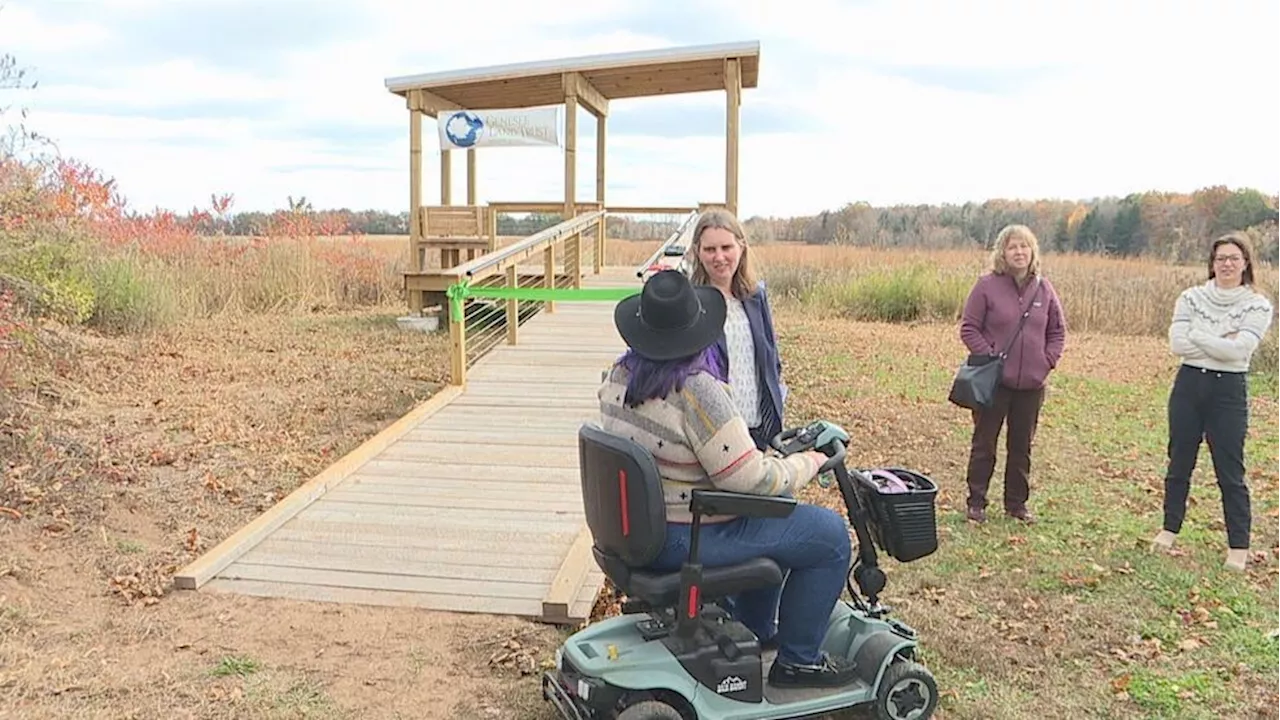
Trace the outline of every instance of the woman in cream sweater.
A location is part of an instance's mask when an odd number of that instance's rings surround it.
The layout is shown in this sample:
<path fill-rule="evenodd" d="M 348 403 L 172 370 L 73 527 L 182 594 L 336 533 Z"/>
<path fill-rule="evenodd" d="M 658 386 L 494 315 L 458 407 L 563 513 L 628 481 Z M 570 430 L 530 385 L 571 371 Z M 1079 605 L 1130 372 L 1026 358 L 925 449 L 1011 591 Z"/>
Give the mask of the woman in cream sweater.
<path fill-rule="evenodd" d="M 1168 400 L 1169 434 L 1163 528 L 1153 541 L 1157 548 L 1170 549 L 1183 523 L 1192 474 L 1202 439 L 1208 443 L 1222 501 L 1228 544 L 1225 567 L 1243 571 L 1247 562 L 1251 525 L 1250 493 L 1245 479 L 1244 446 L 1248 428 L 1247 374 L 1253 353 L 1270 327 L 1273 312 L 1270 300 L 1254 289 L 1254 255 L 1247 235 L 1231 232 L 1213 242 L 1208 259 L 1208 282 L 1184 290 L 1177 299 L 1169 331 L 1170 348 L 1182 360 Z"/>

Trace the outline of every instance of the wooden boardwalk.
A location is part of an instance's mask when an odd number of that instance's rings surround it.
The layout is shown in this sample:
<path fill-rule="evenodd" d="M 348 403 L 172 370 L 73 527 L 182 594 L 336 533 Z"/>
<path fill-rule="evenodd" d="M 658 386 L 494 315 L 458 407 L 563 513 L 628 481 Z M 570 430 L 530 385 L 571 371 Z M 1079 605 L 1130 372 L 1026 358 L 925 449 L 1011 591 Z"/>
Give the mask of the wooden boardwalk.
<path fill-rule="evenodd" d="M 177 587 L 261 596 L 523 616 L 549 622 L 576 624 L 587 619 L 604 580 L 592 557 L 582 508 L 576 431 L 583 422 L 598 418 L 596 393 L 602 373 L 625 348 L 612 323 L 613 302 L 560 302 L 521 325 L 517 345 L 497 345 L 469 369 L 465 387 L 447 387 L 176 575 Z M 585 286 L 640 286 L 623 268 L 606 268 L 600 276 L 587 276 Z"/>

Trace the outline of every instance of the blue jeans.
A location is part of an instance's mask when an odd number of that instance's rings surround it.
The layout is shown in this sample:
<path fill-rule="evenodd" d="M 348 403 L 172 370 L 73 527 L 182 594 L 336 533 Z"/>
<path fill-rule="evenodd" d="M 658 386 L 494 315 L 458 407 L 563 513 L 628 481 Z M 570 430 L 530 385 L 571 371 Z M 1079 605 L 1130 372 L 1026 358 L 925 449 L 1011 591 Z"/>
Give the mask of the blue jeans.
<path fill-rule="evenodd" d="M 738 518 L 727 522 L 703 524 L 700 529 L 699 561 L 705 568 L 735 564 L 759 557 L 773 558 L 787 575 L 782 585 L 756 589 L 741 593 L 733 598 L 732 615 L 763 640 L 778 639 L 778 661 L 794 664 L 817 664 L 831 611 L 845 587 L 852 551 L 846 522 L 842 516 L 825 507 L 799 503 L 790 516 L 783 518 Z M 668 523 L 666 544 L 650 567 L 665 572 L 676 572 L 689 555 L 691 524 Z"/>

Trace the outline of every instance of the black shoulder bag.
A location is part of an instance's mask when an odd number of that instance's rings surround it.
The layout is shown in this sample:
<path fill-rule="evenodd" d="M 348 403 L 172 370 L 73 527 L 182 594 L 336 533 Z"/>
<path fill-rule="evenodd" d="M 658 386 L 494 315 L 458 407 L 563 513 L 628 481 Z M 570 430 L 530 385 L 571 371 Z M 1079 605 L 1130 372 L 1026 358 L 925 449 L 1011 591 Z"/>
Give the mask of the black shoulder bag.
<path fill-rule="evenodd" d="M 1009 351 L 1020 333 L 1040 291 L 1040 277 L 1036 277 L 1036 288 L 1027 307 L 1023 312 L 1015 331 L 1006 343 L 1004 348 L 998 355 L 986 354 L 970 354 L 957 371 L 948 399 L 955 405 L 972 410 L 984 410 L 992 405 L 1003 371 L 1003 367 Z"/>

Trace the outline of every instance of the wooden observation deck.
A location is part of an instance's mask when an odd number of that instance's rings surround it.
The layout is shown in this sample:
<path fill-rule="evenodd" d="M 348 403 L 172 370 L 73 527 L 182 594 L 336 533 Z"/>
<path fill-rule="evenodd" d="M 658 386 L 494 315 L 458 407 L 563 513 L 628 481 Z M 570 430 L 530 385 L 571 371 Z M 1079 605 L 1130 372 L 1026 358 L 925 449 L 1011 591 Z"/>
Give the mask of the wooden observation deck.
<path fill-rule="evenodd" d="M 611 288 L 639 292 L 643 267 L 608 266 L 606 221 L 609 214 L 683 214 L 683 219 L 664 244 L 687 243 L 699 210 L 714 205 L 737 209 L 738 112 L 741 88 L 755 86 L 759 51 L 757 42 L 579 58 L 387 80 L 388 89 L 405 97 L 410 113 L 410 269 L 404 276 L 410 311 L 429 312 L 434 304 L 451 338 L 451 383 L 176 574 L 176 587 L 271 597 L 514 615 L 573 625 L 588 618 L 604 579 L 593 560 L 581 502 L 577 432 L 582 423 L 598 419 L 597 389 L 603 373 L 625 348 L 612 323 L 613 302 L 574 299 L 572 289 Z M 686 207 L 607 207 L 604 200 L 604 123 L 610 99 L 724 89 L 727 95 L 726 200 Z M 564 201 L 476 204 L 474 148 L 468 151 L 468 205 L 450 205 L 449 150 L 441 151 L 441 206 L 421 205 L 421 117 L 447 110 L 525 107 L 557 102 L 566 104 Z M 593 203 L 574 198 L 574 121 L 579 100 L 597 117 L 597 197 Z M 560 223 L 503 247 L 497 243 L 497 216 L 504 212 L 559 212 Z M 484 289 L 567 289 L 559 301 L 484 297 Z M 458 301 L 462 316 L 450 317 L 448 293 L 466 286 L 476 294 Z"/>

